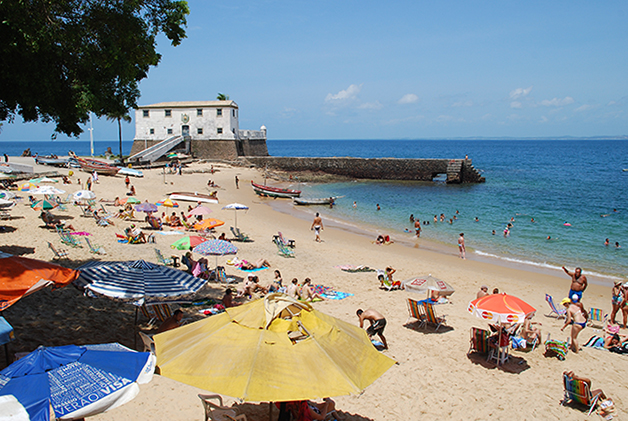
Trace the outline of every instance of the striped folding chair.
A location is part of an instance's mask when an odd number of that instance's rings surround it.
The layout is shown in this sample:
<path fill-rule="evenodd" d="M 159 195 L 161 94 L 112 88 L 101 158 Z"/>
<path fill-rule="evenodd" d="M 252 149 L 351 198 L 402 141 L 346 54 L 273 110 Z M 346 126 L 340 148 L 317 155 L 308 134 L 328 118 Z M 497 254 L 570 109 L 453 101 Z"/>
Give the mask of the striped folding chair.
<path fill-rule="evenodd" d="M 590 415 L 597 405 L 600 394 L 598 392 L 594 397 L 592 394 L 588 383 L 582 380 L 575 379 L 570 377 L 566 374 L 563 374 L 564 392 L 564 398 L 561 404 L 565 405 L 570 402 L 574 402 L 581 405 L 586 406 L 589 410 L 587 415 Z"/>
<path fill-rule="evenodd" d="M 476 352 L 485 355 L 489 353 L 489 339 L 490 333 L 488 330 L 472 327 L 470 331 L 470 347 L 467 355 L 472 352 Z"/>
<path fill-rule="evenodd" d="M 425 309 L 426 320 L 426 324 L 432 324 L 436 326 L 435 330 L 436 332 L 441 325 L 446 325 L 446 315 L 438 317 L 435 312 L 433 305 L 430 303 L 424 302 L 423 305 Z"/>
<path fill-rule="evenodd" d="M 145 305 L 145 304 L 140 307 L 140 309 L 143 315 L 149 320 L 148 324 L 151 328 L 159 323 L 161 323 L 171 316 L 172 316 L 172 312 L 170 306 L 167 304 L 159 304 Z"/>
<path fill-rule="evenodd" d="M 550 313 L 545 316 L 550 317 L 554 314 L 556 315 L 557 319 L 561 319 L 566 317 L 566 309 L 562 308 L 557 308 L 552 296 L 547 294 L 546 293 L 545 298 L 551 310 Z"/>
<path fill-rule="evenodd" d="M 426 323 L 426 317 L 424 308 L 418 301 L 408 298 L 407 301 L 409 314 L 405 324 L 406 326 L 412 318 L 419 320 L 419 329 Z"/>
<path fill-rule="evenodd" d="M 591 326 L 597 324 L 601 327 L 604 325 L 607 315 L 604 314 L 603 310 L 595 308 L 590 308 L 589 314 L 589 318 L 586 325 Z"/>

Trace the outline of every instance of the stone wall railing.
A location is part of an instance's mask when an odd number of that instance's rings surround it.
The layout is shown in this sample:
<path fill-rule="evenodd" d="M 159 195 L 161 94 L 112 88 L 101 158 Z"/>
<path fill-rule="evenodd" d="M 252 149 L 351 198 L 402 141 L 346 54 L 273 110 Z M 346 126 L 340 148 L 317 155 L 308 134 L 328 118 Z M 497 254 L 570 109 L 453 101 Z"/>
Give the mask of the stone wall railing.
<path fill-rule="evenodd" d="M 266 140 L 266 132 L 264 131 L 248 130 L 238 130 L 238 137 L 241 139 L 262 140 Z"/>

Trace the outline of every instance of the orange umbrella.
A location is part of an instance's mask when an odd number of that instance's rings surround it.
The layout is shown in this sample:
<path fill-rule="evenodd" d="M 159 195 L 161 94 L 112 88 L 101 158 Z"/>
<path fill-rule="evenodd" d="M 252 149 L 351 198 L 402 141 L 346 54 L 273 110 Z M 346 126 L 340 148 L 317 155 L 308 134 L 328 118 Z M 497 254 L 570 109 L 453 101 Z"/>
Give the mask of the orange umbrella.
<path fill-rule="evenodd" d="M 0 311 L 5 310 L 23 297 L 39 290 L 53 283 L 56 289 L 67 285 L 75 280 L 79 275 L 79 271 L 43 261 L 16 256 L 0 252 Z"/>
<path fill-rule="evenodd" d="M 204 230 L 209 230 L 218 226 L 220 226 L 224 225 L 224 222 L 217 219 L 211 218 L 202 221 L 194 225 L 194 228 L 199 231 Z"/>
<path fill-rule="evenodd" d="M 492 323 L 512 323 L 517 324 L 523 322 L 526 316 L 535 314 L 536 309 L 517 297 L 503 293 L 501 294 L 494 294 L 479 298 L 470 302 L 468 307 L 468 311 L 480 318 Z"/>

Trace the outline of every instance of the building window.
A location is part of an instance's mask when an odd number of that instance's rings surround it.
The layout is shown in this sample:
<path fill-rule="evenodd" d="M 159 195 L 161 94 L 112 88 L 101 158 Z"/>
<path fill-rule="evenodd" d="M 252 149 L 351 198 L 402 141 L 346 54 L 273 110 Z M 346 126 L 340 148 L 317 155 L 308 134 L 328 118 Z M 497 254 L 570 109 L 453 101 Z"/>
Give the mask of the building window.
<path fill-rule="evenodd" d="M 147 118 L 151 115 L 149 115 L 149 110 L 143 110 L 143 117 Z"/>
<path fill-rule="evenodd" d="M 165 111 L 165 117 L 171 117 L 171 110 L 167 109 Z"/>
<path fill-rule="evenodd" d="M 150 129 L 149 131 L 152 136 L 153 134 L 154 136 L 155 132 L 154 128 L 150 128 Z"/>
<path fill-rule="evenodd" d="M 197 109 L 197 116 L 202 116 L 203 114 L 203 109 Z"/>
<path fill-rule="evenodd" d="M 223 109 L 220 108 L 216 109 L 216 115 L 219 116 L 217 117 L 222 116 L 222 110 Z"/>
<path fill-rule="evenodd" d="M 234 117 L 236 117 L 236 112 L 234 108 L 232 111 L 233 118 Z"/>
<path fill-rule="evenodd" d="M 217 128 L 217 134 L 221 134 L 223 133 L 223 129 L 221 128 Z"/>
<path fill-rule="evenodd" d="M 167 134 L 171 135 L 173 134 L 173 130 L 172 128 L 168 128 L 167 130 Z"/>
<path fill-rule="evenodd" d="M 203 128 L 197 128 L 197 134 L 202 135 L 203 133 Z"/>

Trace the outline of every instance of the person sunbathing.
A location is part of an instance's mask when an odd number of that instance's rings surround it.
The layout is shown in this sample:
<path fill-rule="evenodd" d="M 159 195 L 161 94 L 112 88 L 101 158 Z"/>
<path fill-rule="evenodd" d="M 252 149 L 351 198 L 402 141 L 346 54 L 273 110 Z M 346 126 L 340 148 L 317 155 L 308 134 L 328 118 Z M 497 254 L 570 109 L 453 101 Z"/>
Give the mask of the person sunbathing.
<path fill-rule="evenodd" d="M 227 288 L 223 297 L 221 301 L 222 305 L 226 308 L 234 307 L 240 305 L 240 303 L 237 303 L 233 301 L 233 292 L 235 291 L 230 288 Z"/>
<path fill-rule="evenodd" d="M 286 287 L 286 294 L 293 298 L 297 299 L 299 290 L 298 280 L 297 278 L 293 278 L 291 282 L 291 284 Z"/>
<path fill-rule="evenodd" d="M 532 342 L 536 340 L 540 342 L 542 337 L 541 330 L 532 326 L 532 325 L 536 324 L 541 325 L 540 323 L 534 322 L 531 321 L 532 317 L 531 315 L 526 316 L 522 325 L 521 336 L 524 339 L 528 342 Z"/>
<path fill-rule="evenodd" d="M 146 243 L 147 241 L 145 235 L 140 228 L 136 227 L 133 223 L 129 228 L 125 229 L 125 233 L 129 239 L 129 242 L 138 243 Z"/>
<path fill-rule="evenodd" d="M 306 278 L 299 292 L 299 296 L 301 300 L 312 302 L 315 299 L 325 300 L 325 298 L 314 292 L 314 288 L 311 284 L 311 278 Z"/>
<path fill-rule="evenodd" d="M 236 298 L 241 298 L 246 296 L 250 297 L 255 292 L 259 291 L 263 294 L 267 294 L 268 290 L 259 284 L 259 279 L 256 275 L 249 274 L 245 283 L 242 288 L 238 290 L 238 295 L 236 295 Z"/>
<path fill-rule="evenodd" d="M 218 238 L 218 240 L 226 241 L 230 242 L 229 238 L 228 240 L 225 233 L 223 231 L 223 234 L 222 232 Z"/>
<path fill-rule="evenodd" d="M 177 227 L 182 226 L 182 224 L 180 218 L 175 214 L 177 213 L 173 212 L 170 218 L 170 224 L 168 224 L 172 227 Z"/>
<path fill-rule="evenodd" d="M 196 265 L 196 261 L 194 261 L 192 257 L 192 253 L 188 251 L 181 259 L 182 264 L 184 264 L 187 268 L 186 272 L 191 273 L 192 273 L 195 263 Z"/>
<path fill-rule="evenodd" d="M 261 258 L 254 263 L 249 262 L 245 260 L 242 260 L 240 268 L 244 270 L 250 270 L 259 269 L 265 267 L 271 267 L 270 263 L 265 259 Z"/>
<path fill-rule="evenodd" d="M 566 371 L 562 374 L 573 380 L 577 380 L 582 381 L 588 385 L 590 391 L 592 396 L 595 397 L 596 395 L 600 395 L 600 399 L 603 400 L 607 399 L 606 395 L 604 393 L 601 389 L 591 390 L 591 381 L 590 379 L 578 376 L 572 371 Z"/>
<path fill-rule="evenodd" d="M 168 318 L 161 324 L 156 333 L 156 334 L 164 332 L 170 330 L 174 329 L 180 326 L 183 318 L 183 312 L 179 309 L 174 312 L 172 316 Z"/>

